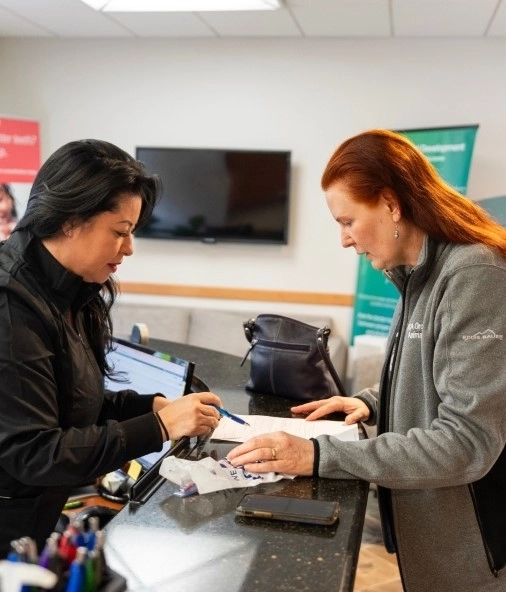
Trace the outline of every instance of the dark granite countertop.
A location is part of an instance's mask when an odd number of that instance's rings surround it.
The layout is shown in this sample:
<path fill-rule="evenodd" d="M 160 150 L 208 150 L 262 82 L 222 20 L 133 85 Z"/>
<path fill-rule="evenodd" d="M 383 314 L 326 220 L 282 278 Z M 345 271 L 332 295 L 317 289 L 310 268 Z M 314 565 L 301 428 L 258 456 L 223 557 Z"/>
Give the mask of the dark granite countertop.
<path fill-rule="evenodd" d="M 177 487 L 166 480 L 144 504 L 128 504 L 107 526 L 106 556 L 112 568 L 128 578 L 129 590 L 137 592 L 161 592 L 165 591 L 196 592 L 344 591 L 352 591 L 367 500 L 368 484 L 364 482 L 298 477 L 255 487 L 253 491 L 339 501 L 341 508 L 340 521 L 334 526 L 321 526 L 235 517 L 235 507 L 248 488 L 228 490 L 182 498 L 173 495 Z M 290 416 L 289 407 L 293 402 L 275 397 L 249 393 L 244 389 L 249 373 L 249 363 L 240 368 L 240 358 L 200 348 L 152 340 L 149 346 L 196 362 L 196 375 L 223 399 L 223 405 L 233 413 Z M 180 455 L 195 459 L 208 455 L 218 459 L 224 457 L 234 444 L 210 441 L 199 451 L 191 440 L 189 446 Z"/>

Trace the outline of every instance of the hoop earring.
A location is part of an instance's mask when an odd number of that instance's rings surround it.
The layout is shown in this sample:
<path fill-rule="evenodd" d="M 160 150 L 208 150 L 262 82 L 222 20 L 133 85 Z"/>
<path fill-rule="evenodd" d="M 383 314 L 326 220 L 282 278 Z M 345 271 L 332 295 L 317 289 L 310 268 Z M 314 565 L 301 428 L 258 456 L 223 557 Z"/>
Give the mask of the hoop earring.
<path fill-rule="evenodd" d="M 397 239 L 399 238 L 399 233 L 398 226 L 396 223 L 394 233 L 394 238 Z"/>

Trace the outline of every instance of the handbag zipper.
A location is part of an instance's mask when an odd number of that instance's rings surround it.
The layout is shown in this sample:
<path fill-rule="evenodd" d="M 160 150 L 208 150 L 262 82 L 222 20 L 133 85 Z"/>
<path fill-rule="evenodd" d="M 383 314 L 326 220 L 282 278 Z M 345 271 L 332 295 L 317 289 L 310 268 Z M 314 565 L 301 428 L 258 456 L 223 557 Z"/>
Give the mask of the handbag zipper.
<path fill-rule="evenodd" d="M 257 338 L 253 338 L 251 341 L 249 346 L 240 364 L 240 366 L 243 366 L 251 351 L 258 341 L 258 339 Z"/>
<path fill-rule="evenodd" d="M 253 348 L 258 344 L 262 345 L 266 347 L 296 351 L 302 351 L 306 352 L 311 350 L 310 345 L 298 344 L 285 343 L 281 342 L 277 342 L 255 338 L 253 338 L 247 351 L 240 364 L 241 367 L 248 357 Z"/>

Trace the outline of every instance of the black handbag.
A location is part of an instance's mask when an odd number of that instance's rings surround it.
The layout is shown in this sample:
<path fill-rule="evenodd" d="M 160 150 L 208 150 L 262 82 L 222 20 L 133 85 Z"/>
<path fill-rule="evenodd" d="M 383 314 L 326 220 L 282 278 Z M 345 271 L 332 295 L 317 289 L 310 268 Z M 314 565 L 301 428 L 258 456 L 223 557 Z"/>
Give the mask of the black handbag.
<path fill-rule="evenodd" d="M 250 345 L 241 363 L 241 366 L 250 355 L 251 361 L 250 377 L 246 385 L 246 389 L 266 394 L 272 394 L 301 401 L 308 401 L 326 398 L 336 394 L 346 396 L 344 387 L 329 357 L 328 350 L 329 327 L 318 328 L 294 319 L 274 314 L 262 314 L 243 323 L 245 335 Z"/>

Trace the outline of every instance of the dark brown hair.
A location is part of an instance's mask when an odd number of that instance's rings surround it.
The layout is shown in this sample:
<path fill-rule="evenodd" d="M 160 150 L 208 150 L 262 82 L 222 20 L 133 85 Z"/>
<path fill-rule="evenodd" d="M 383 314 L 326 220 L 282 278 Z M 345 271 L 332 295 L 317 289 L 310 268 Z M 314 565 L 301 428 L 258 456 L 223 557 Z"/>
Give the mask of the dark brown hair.
<path fill-rule="evenodd" d="M 443 180 L 423 153 L 406 137 L 387 130 L 377 129 L 364 132 L 348 139 L 341 144 L 332 155 L 323 173 L 321 184 L 324 191 L 338 181 L 344 182 L 356 201 L 374 204 L 385 189 L 392 191 L 398 199 L 403 218 L 415 225 L 429 236 L 438 240 L 462 244 L 481 243 L 498 251 L 506 259 L 506 229 L 496 221 L 482 208 L 458 192 Z"/>

